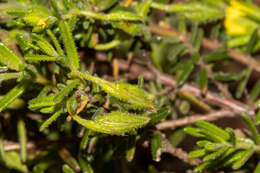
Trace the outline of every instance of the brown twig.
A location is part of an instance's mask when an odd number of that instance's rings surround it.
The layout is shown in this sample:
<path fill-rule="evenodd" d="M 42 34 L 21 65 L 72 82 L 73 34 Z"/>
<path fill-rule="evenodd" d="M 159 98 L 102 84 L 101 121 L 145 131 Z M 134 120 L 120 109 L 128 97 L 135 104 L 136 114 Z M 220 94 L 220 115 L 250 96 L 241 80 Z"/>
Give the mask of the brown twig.
<path fill-rule="evenodd" d="M 159 122 L 156 126 L 157 129 L 162 130 L 170 129 L 174 129 L 178 127 L 189 125 L 195 123 L 195 122 L 200 120 L 215 121 L 221 118 L 226 117 L 234 117 L 235 115 L 236 114 L 231 111 L 227 110 L 219 110 L 221 111 L 213 112 L 208 114 L 200 115 L 195 115 L 183 118 L 178 119 L 176 120 L 172 120 L 164 121 L 160 123 Z"/>
<path fill-rule="evenodd" d="M 186 83 L 178 90 L 180 91 L 182 90 L 190 93 L 199 98 L 204 99 L 208 102 L 214 105 L 217 105 L 223 108 L 226 108 L 238 114 L 245 113 L 253 118 L 255 114 L 254 109 L 241 102 L 238 101 L 231 98 L 227 98 L 223 96 L 219 96 L 219 95 L 213 92 L 208 91 L 203 97 L 200 89 L 192 84 L 188 83 Z M 125 60 L 119 59 L 118 60 L 118 67 L 122 70 L 129 70 L 129 72 L 134 73 L 132 74 L 136 76 L 137 79 L 139 75 L 143 76 L 145 80 L 153 80 L 157 77 L 161 80 L 163 84 L 172 87 L 176 87 L 177 82 L 175 78 L 167 74 L 160 72 L 154 67 L 152 67 L 152 71 L 148 70 L 145 68 L 136 64 L 133 64 L 129 66 Z M 104 54 L 103 54 L 98 53 L 96 57 L 98 61 L 106 61 L 106 58 Z"/>
<path fill-rule="evenodd" d="M 8 141 L 4 141 L 4 150 L 7 151 L 20 150 L 20 144 L 15 142 Z M 35 143 L 31 142 L 28 142 L 27 145 L 27 150 L 35 149 L 36 147 Z"/>
<path fill-rule="evenodd" d="M 162 152 L 167 153 L 169 153 L 173 155 L 187 163 L 188 163 L 192 165 L 199 165 L 201 162 L 201 160 L 194 158 L 188 158 L 187 153 L 184 151 L 182 149 L 173 147 L 168 141 L 167 139 L 164 139 L 163 142 Z"/>
<path fill-rule="evenodd" d="M 229 57 L 241 63 L 253 68 L 255 70 L 259 72 L 260 72 L 260 63 L 257 61 L 252 57 L 248 55 L 246 55 L 238 51 L 233 49 L 229 49 Z M 180 37 L 180 35 L 176 29 L 163 27 L 152 25 L 147 26 L 149 27 L 150 32 L 170 37 Z M 221 45 L 219 42 L 210 40 L 206 38 L 203 38 L 202 42 L 202 46 L 208 49 L 215 51 L 222 46 Z M 189 33 L 185 33 L 187 34 L 183 37 L 190 38 L 190 34 Z"/>

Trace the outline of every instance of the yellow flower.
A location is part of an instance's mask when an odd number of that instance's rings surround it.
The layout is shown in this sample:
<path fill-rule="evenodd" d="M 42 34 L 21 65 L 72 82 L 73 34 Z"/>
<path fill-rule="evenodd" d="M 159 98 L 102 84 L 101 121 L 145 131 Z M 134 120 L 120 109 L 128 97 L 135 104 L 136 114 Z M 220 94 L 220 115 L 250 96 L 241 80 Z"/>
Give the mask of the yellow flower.
<path fill-rule="evenodd" d="M 46 26 L 46 20 L 48 19 L 43 18 L 39 20 L 37 24 L 37 26 L 39 26 L 43 28 L 47 27 Z"/>
<path fill-rule="evenodd" d="M 224 23 L 227 33 L 228 34 L 231 36 L 238 35 L 250 34 L 255 28 L 259 27 L 259 23 L 252 19 L 254 18 L 258 18 L 259 14 L 260 16 L 259 9 L 255 6 L 254 6 L 251 4 L 245 3 L 235 0 L 231 0 L 230 3 L 230 7 L 229 5 L 226 9 L 226 15 Z"/>
<path fill-rule="evenodd" d="M 231 6 L 227 7 L 226 10 L 226 15 L 224 23 L 224 25 L 228 34 L 231 35 L 240 35 L 246 33 L 246 27 L 241 24 L 237 23 L 236 20 L 237 19 L 241 18 L 241 17 L 245 16 L 245 13 L 240 10 L 242 8 L 235 8 L 240 6 L 237 6 L 237 2 L 231 1 Z"/>

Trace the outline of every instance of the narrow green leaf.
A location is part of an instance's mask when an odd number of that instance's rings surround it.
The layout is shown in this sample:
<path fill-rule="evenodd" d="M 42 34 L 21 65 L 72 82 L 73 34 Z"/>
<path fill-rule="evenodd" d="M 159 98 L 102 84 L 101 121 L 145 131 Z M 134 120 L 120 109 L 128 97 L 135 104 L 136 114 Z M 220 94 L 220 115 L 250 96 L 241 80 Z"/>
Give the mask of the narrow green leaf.
<path fill-rule="evenodd" d="M 34 50 L 38 50 L 39 48 L 31 43 L 31 40 L 26 40 L 22 34 L 18 33 L 17 35 L 16 33 L 16 39 L 19 46 L 23 52 L 25 52 L 29 50 L 31 48 L 36 49 Z"/>
<path fill-rule="evenodd" d="M 169 114 L 169 109 L 167 108 L 163 108 L 159 109 L 156 113 L 152 113 L 148 115 L 151 119 L 149 123 L 150 124 L 152 125 L 166 118 Z"/>
<path fill-rule="evenodd" d="M 10 49 L 4 44 L 1 41 L 0 44 L 0 63 L 5 65 L 9 68 L 17 71 L 22 71 L 25 65 L 25 63 Z"/>
<path fill-rule="evenodd" d="M 11 73 L 1 73 L 0 76 L 0 83 L 3 81 L 13 79 L 15 79 L 23 76 L 23 73 L 21 72 L 15 72 Z"/>
<path fill-rule="evenodd" d="M 112 26 L 115 28 L 121 29 L 123 31 L 132 36 L 143 36 L 147 37 L 150 36 L 150 32 L 148 30 L 147 26 L 145 24 L 141 23 L 130 23 L 126 21 L 117 21 L 115 22 L 111 22 Z"/>
<path fill-rule="evenodd" d="M 4 148 L 4 142 L 3 144 L 4 141 L 2 135 L 0 138 L 0 160 L 5 162 L 6 158 L 6 154 Z"/>
<path fill-rule="evenodd" d="M 120 44 L 120 40 L 112 40 L 111 42 L 100 44 L 95 45 L 95 47 L 93 47 L 97 50 L 101 50 L 99 51 L 103 50 L 102 51 L 111 49 L 116 47 Z"/>
<path fill-rule="evenodd" d="M 199 85 L 201 89 L 203 89 L 207 88 L 208 84 L 208 76 L 207 69 L 206 68 L 202 68 L 199 75 Z"/>
<path fill-rule="evenodd" d="M 98 7 L 98 11 L 102 11 L 106 10 L 110 8 L 118 2 L 117 0 L 108 0 L 104 1 L 102 0 L 98 0 L 96 1 L 92 1 L 92 3 L 96 4 L 94 5 Z"/>
<path fill-rule="evenodd" d="M 125 133 L 135 129 L 143 126 L 149 122 L 150 118 L 149 118 L 145 116 L 138 115 L 125 113 L 123 112 L 115 111 L 110 113 L 103 116 L 100 116 L 93 121 L 91 120 L 86 120 L 76 115 L 73 115 L 72 118 L 80 124 L 89 129 L 95 131 L 112 135 L 122 135 Z"/>
<path fill-rule="evenodd" d="M 227 57 L 228 57 L 229 53 L 227 50 L 220 50 L 222 49 L 218 50 L 212 53 L 205 55 L 202 57 L 203 61 L 209 62 L 221 60 Z"/>
<path fill-rule="evenodd" d="M 94 172 L 93 168 L 92 168 L 90 163 L 85 159 L 84 158 L 80 153 L 78 156 L 78 158 L 79 164 L 81 169 L 83 173 L 94 173 Z"/>
<path fill-rule="evenodd" d="M 91 131 L 87 129 L 86 128 L 85 133 L 80 143 L 80 148 L 82 151 L 85 150 L 89 142 L 89 136 L 91 133 Z"/>
<path fill-rule="evenodd" d="M 254 173 L 259 173 L 260 171 L 260 161 L 259 161 L 254 171 Z"/>
<path fill-rule="evenodd" d="M 142 16 L 144 21 L 145 21 L 150 8 L 150 6 L 152 2 L 152 0 L 144 0 L 143 2 L 139 3 L 136 9 L 137 14 L 141 16 L 141 18 Z"/>
<path fill-rule="evenodd" d="M 27 166 L 21 162 L 21 160 L 18 153 L 15 151 L 8 151 L 10 152 L 6 152 L 6 156 L 5 163 L 7 167 L 17 170 L 24 173 L 28 172 Z"/>
<path fill-rule="evenodd" d="M 228 149 L 230 147 L 226 146 L 223 146 L 223 147 L 214 152 L 207 155 L 203 158 L 203 162 L 210 161 L 208 160 L 213 160 L 217 159 L 217 158 L 222 156 L 224 152 L 225 153 Z"/>
<path fill-rule="evenodd" d="M 79 80 L 77 78 L 76 80 L 70 81 L 67 86 L 60 91 L 54 99 L 54 102 L 58 103 L 61 102 L 64 98 L 64 97 L 68 96 L 73 89 L 79 84 Z"/>
<path fill-rule="evenodd" d="M 180 129 L 174 131 L 171 135 L 169 139 L 169 141 L 171 144 L 172 145 L 175 147 L 176 147 L 183 141 L 186 136 L 186 134 L 183 129 L 184 128 L 180 128 Z"/>
<path fill-rule="evenodd" d="M 100 19 L 98 20 L 115 21 L 143 21 L 143 18 L 140 16 L 134 13 L 123 11 L 118 11 L 107 14 L 102 13 L 98 13 L 90 11 L 86 11 L 72 10 L 69 15 L 78 15 L 84 16 L 89 18 Z M 69 17 L 71 16 L 67 16 Z"/>
<path fill-rule="evenodd" d="M 35 165 L 34 164 L 33 171 L 35 173 L 45 173 L 48 168 L 57 163 L 57 161 L 53 159 L 51 159 L 47 157 L 46 159 L 42 160 L 38 163 Z"/>
<path fill-rule="evenodd" d="M 53 43 L 59 55 L 62 56 L 64 55 L 64 53 L 58 41 L 58 40 L 52 32 L 52 31 L 48 29 L 47 31 L 46 31 Z"/>
<path fill-rule="evenodd" d="M 200 138 L 204 138 L 206 136 L 202 134 L 200 129 L 195 128 L 191 127 L 187 126 L 189 127 L 185 127 L 184 130 L 187 134 Z"/>
<path fill-rule="evenodd" d="M 39 47 L 42 52 L 50 56 L 58 56 L 58 55 L 56 51 L 52 45 L 43 37 L 39 35 L 35 34 L 31 35 L 33 36 L 33 40 L 35 41 L 37 46 Z"/>
<path fill-rule="evenodd" d="M 224 81 L 230 81 L 234 80 L 232 81 L 237 81 L 241 80 L 244 76 L 244 74 L 242 73 L 239 74 L 227 73 L 218 72 L 214 74 L 214 78 L 217 80 Z"/>
<path fill-rule="evenodd" d="M 66 164 L 64 165 L 63 165 L 62 169 L 64 173 L 77 173 Z"/>
<path fill-rule="evenodd" d="M 28 86 L 29 82 L 24 80 L 22 81 L 7 93 L 4 97 L 0 99 L 0 112 L 1 112 L 10 104 L 14 101 L 20 96 L 22 95 L 25 90 Z"/>
<path fill-rule="evenodd" d="M 197 121 L 196 124 L 198 126 L 203 129 L 204 129 L 209 132 L 219 137 L 225 141 L 227 141 L 230 137 L 229 133 L 213 124 L 205 121 Z"/>
<path fill-rule="evenodd" d="M 92 76 L 86 73 L 76 72 L 76 71 L 72 73 L 72 75 L 89 80 L 97 84 L 103 88 L 107 93 L 115 97 L 120 100 L 121 100 L 130 104 L 131 108 L 136 109 L 152 109 L 155 107 L 151 101 L 148 97 L 147 93 L 145 92 L 137 86 L 128 84 L 126 83 L 116 82 L 112 83 L 104 80 L 100 78 Z"/>
<path fill-rule="evenodd" d="M 79 57 L 77 51 L 72 35 L 72 33 L 68 24 L 66 21 L 59 23 L 59 27 L 61 34 L 61 35 L 66 51 L 69 61 L 71 70 L 73 71 L 78 69 L 79 67 Z"/>
<path fill-rule="evenodd" d="M 42 90 L 40 92 L 37 97 L 40 98 L 38 97 L 43 97 L 47 95 L 51 88 L 51 86 L 49 85 L 45 85 L 47 86 L 44 86 Z"/>
<path fill-rule="evenodd" d="M 24 59 L 28 61 L 56 61 L 60 60 L 60 57 L 56 57 L 45 55 L 27 55 L 23 57 L 25 58 Z"/>
<path fill-rule="evenodd" d="M 248 82 L 250 76 L 252 71 L 252 67 L 248 67 L 245 72 L 245 76 L 244 78 L 240 83 L 236 91 L 236 98 L 241 98 L 242 95 Z"/>
<path fill-rule="evenodd" d="M 206 153 L 205 149 L 198 149 L 200 150 L 196 150 L 189 153 L 188 156 L 190 158 L 201 157 L 205 155 Z"/>
<path fill-rule="evenodd" d="M 204 34 L 203 28 L 202 30 L 201 27 L 198 31 L 198 33 L 196 39 L 193 44 L 193 52 L 199 52 L 201 45 Z"/>
<path fill-rule="evenodd" d="M 253 155 L 254 151 L 253 146 L 251 149 L 244 151 L 243 157 L 242 157 L 238 160 L 233 163 L 232 168 L 236 170 L 240 168 L 249 160 L 252 155 Z"/>
<path fill-rule="evenodd" d="M 18 122 L 17 127 L 19 140 L 20 148 L 20 155 L 22 162 L 25 162 L 26 161 L 27 153 L 27 143 L 26 130 L 24 121 L 21 119 L 19 119 Z"/>
<path fill-rule="evenodd" d="M 55 17 L 56 15 L 59 19 L 61 16 L 57 2 L 58 1 L 52 0 L 50 1 L 55 15 Z"/>
<path fill-rule="evenodd" d="M 252 52 L 253 52 L 253 50 L 258 40 L 259 40 L 258 36 L 259 30 L 257 29 L 259 28 L 255 29 L 252 33 L 248 42 L 246 46 L 246 53 L 249 54 Z"/>
<path fill-rule="evenodd" d="M 54 97 L 55 99 L 56 95 L 50 95 L 48 96 L 43 96 L 37 97 L 29 101 L 29 109 L 34 110 L 40 109 L 40 108 L 52 106 L 56 105 L 56 102 L 54 102 Z"/>
<path fill-rule="evenodd" d="M 151 141 L 151 149 L 153 160 L 159 162 L 161 158 L 160 159 L 161 154 L 162 144 L 162 137 L 160 132 L 158 130 L 153 136 L 153 137 Z"/>
<path fill-rule="evenodd" d="M 250 95 L 250 99 L 254 101 L 255 100 L 256 100 L 260 93 L 260 80 L 258 80 L 255 84 L 253 88 L 252 90 L 251 88 Z"/>
<path fill-rule="evenodd" d="M 260 124 L 260 111 L 258 111 L 254 120 L 254 124 L 256 125 Z"/>
<path fill-rule="evenodd" d="M 207 151 L 215 152 L 217 150 L 222 147 L 222 145 L 218 143 L 207 142 L 204 147 Z"/>
<path fill-rule="evenodd" d="M 42 131 L 46 128 L 53 122 L 62 114 L 62 110 L 58 110 L 58 111 L 45 121 L 44 122 L 40 127 L 40 131 Z"/>
<path fill-rule="evenodd" d="M 247 125 L 249 130 L 252 132 L 253 138 L 257 145 L 258 144 L 259 146 L 260 142 L 260 135 L 254 124 L 250 118 L 245 114 L 241 114 L 241 116 L 244 120 Z"/>
<path fill-rule="evenodd" d="M 230 137 L 230 141 L 234 148 L 236 145 L 236 137 L 233 129 L 229 128 L 226 128 L 225 131 L 227 131 L 229 133 Z"/>
<path fill-rule="evenodd" d="M 193 61 L 187 61 L 187 62 L 183 64 L 183 70 L 179 76 L 177 81 L 177 85 L 180 86 L 185 82 L 193 70 L 194 66 L 192 62 Z"/>

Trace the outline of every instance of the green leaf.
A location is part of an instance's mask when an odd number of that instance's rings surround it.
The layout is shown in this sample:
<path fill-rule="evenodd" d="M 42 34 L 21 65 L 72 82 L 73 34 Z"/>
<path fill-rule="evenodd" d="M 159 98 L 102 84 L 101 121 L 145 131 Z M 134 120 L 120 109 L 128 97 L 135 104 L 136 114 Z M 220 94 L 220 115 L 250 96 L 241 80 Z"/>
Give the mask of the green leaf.
<path fill-rule="evenodd" d="M 101 20 L 110 21 L 143 21 L 143 18 L 140 16 L 134 13 L 124 11 L 120 11 L 112 12 L 108 14 L 92 12 L 93 11 L 87 11 L 73 10 L 68 14 L 71 15 L 78 15 Z"/>
<path fill-rule="evenodd" d="M 45 173 L 46 170 L 53 165 L 57 163 L 55 161 L 57 160 L 51 159 L 47 157 L 45 160 L 42 160 L 37 164 L 33 167 L 33 172 L 36 173 Z"/>
<path fill-rule="evenodd" d="M 45 55 L 26 55 L 25 57 L 24 55 L 24 59 L 28 61 L 56 61 L 60 60 L 60 57 L 57 57 Z"/>
<path fill-rule="evenodd" d="M 159 162 L 160 160 L 162 145 L 162 137 L 160 132 L 158 131 L 156 131 L 151 141 L 151 149 L 153 160 Z"/>
<path fill-rule="evenodd" d="M 259 161 L 254 171 L 254 173 L 259 173 L 260 171 L 260 161 Z"/>
<path fill-rule="evenodd" d="M 40 127 L 40 131 L 42 131 L 46 128 L 53 122 L 62 114 L 62 110 L 58 110 L 58 111 L 45 121 L 44 122 Z"/>
<path fill-rule="evenodd" d="M 177 85 L 179 86 L 183 85 L 183 84 L 187 79 L 193 70 L 194 66 L 192 62 L 193 61 L 186 61 L 183 65 L 183 69 L 180 75 L 179 76 L 177 81 Z"/>
<path fill-rule="evenodd" d="M 57 52 L 56 51 L 52 45 L 43 37 L 39 35 L 35 34 L 32 34 L 33 39 L 36 43 L 36 44 L 40 49 L 42 52 L 50 56 L 54 56 L 52 57 L 58 56 Z"/>
<path fill-rule="evenodd" d="M 205 55 L 202 57 L 203 61 L 209 62 L 221 60 L 227 57 L 228 57 L 229 53 L 227 50 L 224 50 L 220 49 L 216 51 L 209 54 Z"/>
<path fill-rule="evenodd" d="M 110 113 L 103 116 L 100 116 L 93 121 L 91 120 L 86 120 L 76 115 L 72 115 L 72 118 L 80 124 L 89 129 L 95 131 L 112 135 L 122 135 L 125 133 L 135 129 L 143 126 L 149 122 L 150 118 L 149 118 L 145 116 L 138 115 L 125 113 L 123 112 L 115 111 Z"/>
<path fill-rule="evenodd" d="M 24 121 L 21 119 L 19 119 L 17 125 L 18 134 L 20 147 L 20 155 L 22 162 L 25 162 L 26 161 L 27 153 L 27 143 L 26 130 Z"/>
<path fill-rule="evenodd" d="M 108 9 L 114 5 L 114 4 L 118 2 L 117 0 L 105 0 L 107 1 L 100 0 L 96 0 L 91 2 L 95 4 L 94 5 L 98 7 L 98 11 L 103 11 Z"/>
<path fill-rule="evenodd" d="M 64 53 L 57 39 L 54 34 L 53 34 L 51 30 L 47 29 L 49 30 L 46 31 L 53 43 L 59 55 L 62 56 L 64 55 Z M 55 0 L 51 0 L 53 1 Z"/>
<path fill-rule="evenodd" d="M 258 144 L 259 146 L 260 142 L 260 135 L 254 124 L 250 118 L 245 114 L 241 114 L 241 116 L 244 120 L 247 125 L 249 130 L 252 132 L 253 138 L 257 145 Z"/>
<path fill-rule="evenodd" d="M 208 84 L 208 76 L 207 69 L 206 68 L 202 68 L 199 75 L 199 85 L 201 89 L 203 89 L 207 88 Z"/>
<path fill-rule="evenodd" d="M 29 109 L 34 110 L 40 109 L 40 108 L 52 106 L 56 105 L 56 102 L 54 102 L 54 97 L 55 99 L 56 95 L 49 95 L 47 96 L 43 96 L 37 97 L 29 101 Z"/>
<path fill-rule="evenodd" d="M 79 67 L 79 57 L 77 51 L 72 35 L 72 33 L 68 24 L 66 21 L 59 23 L 59 27 L 61 34 L 62 39 L 66 50 L 67 56 L 69 60 L 70 65 L 70 69 L 73 71 L 78 69 Z"/>
<path fill-rule="evenodd" d="M 90 163 L 85 159 L 83 157 L 80 153 L 78 156 L 78 158 L 79 164 L 81 169 L 83 173 L 94 173 L 94 172 L 93 168 L 92 168 Z"/>
<path fill-rule="evenodd" d="M 244 152 L 242 157 L 233 163 L 232 168 L 236 170 L 240 168 L 249 160 L 252 155 L 253 155 L 254 151 L 253 147 L 245 151 Z"/>
<path fill-rule="evenodd" d="M 141 16 L 141 18 L 142 16 L 144 21 L 145 21 L 150 8 L 150 6 L 152 2 L 152 0 L 144 0 L 143 2 L 139 3 L 137 7 L 136 6 L 136 10 L 137 14 Z"/>
<path fill-rule="evenodd" d="M 257 99 L 260 93 L 260 80 L 258 80 L 255 84 L 253 88 L 252 90 L 251 88 L 250 95 L 250 99 L 254 101 L 255 100 Z"/>
<path fill-rule="evenodd" d="M 99 85 L 100 86 L 109 94 L 120 100 L 121 100 L 130 104 L 129 106 L 130 106 L 134 109 L 152 109 L 155 107 L 151 101 L 148 97 L 147 93 L 145 92 L 137 86 L 119 82 L 112 83 L 104 80 L 100 78 L 92 76 L 86 73 L 76 72 L 76 71 L 71 74 L 88 80 L 89 80 Z"/>
<path fill-rule="evenodd" d="M 20 158 L 18 153 L 14 151 L 8 151 L 10 152 L 6 152 L 6 156 L 5 163 L 7 167 L 17 170 L 21 172 L 25 172 L 24 173 L 28 172 L 27 166 L 21 162 Z"/>
<path fill-rule="evenodd" d="M 102 51 L 111 49 L 116 47 L 120 44 L 120 40 L 112 40 L 111 42 L 100 44 L 96 44 L 94 48 L 97 50 L 98 50 Z"/>
<path fill-rule="evenodd" d="M 29 81 L 26 81 L 24 80 L 22 81 L 8 92 L 4 97 L 0 99 L 0 112 L 1 112 L 10 104 L 14 101 L 20 96 L 22 95 L 25 90 L 28 86 L 29 85 Z"/>
<path fill-rule="evenodd" d="M 25 63 L 10 49 L 4 44 L 1 41 L 0 44 L 0 63 L 5 65 L 9 68 L 17 71 L 22 71 L 25 65 Z"/>
<path fill-rule="evenodd" d="M 112 26 L 115 28 L 121 29 L 122 30 L 128 34 L 134 36 L 149 36 L 150 34 L 150 33 L 147 28 L 146 25 L 145 25 L 141 23 L 130 23 L 126 21 L 117 21 L 115 22 L 111 22 Z"/>
<path fill-rule="evenodd" d="M 236 91 L 236 98 L 241 98 L 242 95 L 248 82 L 250 76 L 252 71 L 252 67 L 248 67 L 245 71 L 245 76 L 244 78 L 240 83 Z"/>
<path fill-rule="evenodd" d="M 211 133 L 212 136 L 216 136 L 220 141 L 227 141 L 230 137 L 229 133 L 213 124 L 205 121 L 197 121 L 196 124 L 197 126 L 210 133 Z"/>
<path fill-rule="evenodd" d="M 223 147 L 214 152 L 207 155 L 203 158 L 203 162 L 210 161 L 208 160 L 213 160 L 217 159 L 217 158 L 222 156 L 224 152 L 225 153 L 228 149 L 230 147 L 226 146 L 223 146 Z"/>
<path fill-rule="evenodd" d="M 65 97 L 69 95 L 76 86 L 77 88 L 78 83 L 79 85 L 79 81 L 77 78 L 76 80 L 70 81 L 66 87 L 64 88 L 58 93 L 54 99 L 54 102 L 58 103 L 62 101 Z"/>
<path fill-rule="evenodd" d="M 169 115 L 169 109 L 167 108 L 163 108 L 159 109 L 156 113 L 152 113 L 148 115 L 151 119 L 149 123 L 150 124 L 152 125 L 158 122 L 159 122 L 164 119 Z"/>
<path fill-rule="evenodd" d="M 180 128 L 180 129 L 174 131 L 171 135 L 169 139 L 169 141 L 171 144 L 172 145 L 175 147 L 176 147 L 183 141 L 186 136 L 186 134 L 183 129 L 184 128 Z"/>
<path fill-rule="evenodd" d="M 198 149 L 200 150 L 196 150 L 189 153 L 188 156 L 190 158 L 201 157 L 205 155 L 206 153 L 205 149 Z"/>
<path fill-rule="evenodd" d="M 258 111 L 254 120 L 254 124 L 256 125 L 260 124 L 260 111 Z"/>
<path fill-rule="evenodd" d="M 259 30 L 257 29 L 259 28 L 255 29 L 252 33 L 250 37 L 250 39 L 247 44 L 246 47 L 246 53 L 251 54 L 249 53 L 253 52 L 253 50 L 255 46 L 256 45 L 258 40 L 259 40 L 258 36 Z"/>
<path fill-rule="evenodd" d="M 202 134 L 200 129 L 195 128 L 191 127 L 187 126 L 189 127 L 185 127 L 184 130 L 187 134 L 200 138 L 204 138 L 206 136 Z"/>
<path fill-rule="evenodd" d="M 193 22 L 207 22 L 214 21 L 220 19 L 224 17 L 224 11 L 220 8 L 210 5 L 209 5 L 206 3 L 201 2 L 183 3 L 177 3 L 170 5 L 165 5 L 167 4 L 153 2 L 151 6 L 154 8 L 162 10 L 168 12 L 174 12 L 187 19 Z"/>
<path fill-rule="evenodd" d="M 86 128 L 85 133 L 80 143 L 80 148 L 82 151 L 85 150 L 89 142 L 89 136 L 91 133 L 91 131 L 87 129 Z"/>
<path fill-rule="evenodd" d="M 63 165 L 62 169 L 64 173 L 77 173 L 66 164 L 64 165 Z"/>
<path fill-rule="evenodd" d="M 15 72 L 11 73 L 1 73 L 0 76 L 0 83 L 3 81 L 13 79 L 19 78 L 23 76 L 23 73 L 21 72 Z"/>
<path fill-rule="evenodd" d="M 228 73 L 218 72 L 214 74 L 214 78 L 217 80 L 224 81 L 238 81 L 242 79 L 244 75 L 243 74 L 243 73 L 238 74 Z"/>

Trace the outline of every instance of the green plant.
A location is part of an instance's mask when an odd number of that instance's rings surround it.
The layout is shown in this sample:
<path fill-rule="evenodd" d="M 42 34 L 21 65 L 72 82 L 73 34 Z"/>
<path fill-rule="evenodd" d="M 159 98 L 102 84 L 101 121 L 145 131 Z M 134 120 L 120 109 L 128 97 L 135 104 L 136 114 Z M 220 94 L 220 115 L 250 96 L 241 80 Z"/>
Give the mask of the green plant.
<path fill-rule="evenodd" d="M 1 124 L 0 137 L 0 164 L 7 173 L 12 169 L 19 172 L 63 172 L 67 173 L 80 172 L 151 172 L 166 171 L 161 166 L 164 162 L 171 167 L 170 161 L 164 161 L 162 153 L 168 153 L 180 159 L 198 172 L 205 170 L 210 171 L 232 169 L 244 171 L 258 171 L 260 166 L 256 162 L 259 152 L 260 136 L 256 127 L 260 118 L 259 104 L 260 82 L 252 80 L 255 72 L 260 72 L 260 63 L 251 56 L 259 53 L 258 27 L 260 19 L 258 7 L 249 1 L 201 0 L 191 0 L 185 3 L 178 3 L 162 0 L 127 0 L 123 1 L 113 0 L 41 0 L 10 0 L 0 2 L 0 120 Z M 214 121 L 221 118 L 232 117 L 241 114 L 250 131 L 249 135 L 241 137 L 231 128 L 224 129 L 205 121 Z M 188 154 L 178 147 L 187 142 L 185 132 L 200 139 L 196 144 L 201 148 Z M 152 158 L 143 165 L 138 162 L 147 158 Z M 183 127 L 195 123 L 199 128 Z M 236 65 L 239 63 L 246 65 L 246 68 Z M 155 162 L 163 163 L 156 166 Z"/>

